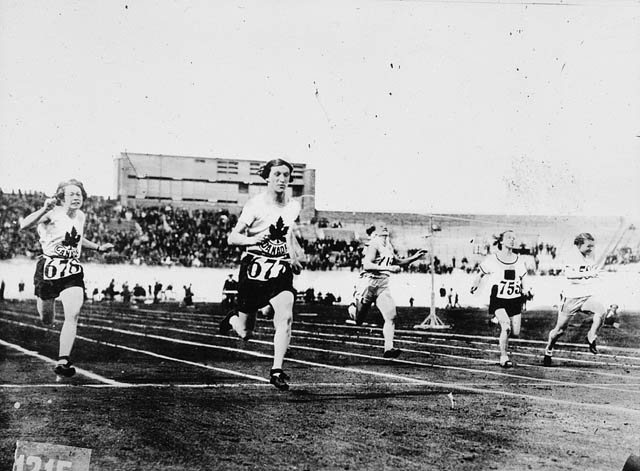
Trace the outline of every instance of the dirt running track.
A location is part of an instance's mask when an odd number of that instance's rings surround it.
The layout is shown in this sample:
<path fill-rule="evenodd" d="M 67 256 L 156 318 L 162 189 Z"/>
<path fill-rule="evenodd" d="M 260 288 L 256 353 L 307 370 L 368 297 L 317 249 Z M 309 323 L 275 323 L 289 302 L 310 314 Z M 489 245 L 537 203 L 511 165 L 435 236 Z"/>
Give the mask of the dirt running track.
<path fill-rule="evenodd" d="M 405 351 L 398 360 L 383 360 L 380 328 L 345 325 L 344 307 L 297 306 L 292 345 L 284 366 L 292 378 L 290 392 L 277 391 L 265 379 L 270 366 L 272 326 L 268 319 L 258 319 L 256 339 L 247 342 L 218 335 L 217 324 L 224 314 L 217 305 L 198 306 L 194 311 L 160 305 L 135 309 L 113 304 L 84 306 L 73 356 L 80 373 L 66 382 L 56 382 L 50 359 L 55 357 L 61 318 L 51 332 L 40 326 L 33 303 L 5 303 L 0 306 L 0 470 L 11 469 L 17 439 L 92 448 L 91 470 L 393 470 L 621 470 L 629 454 L 640 454 L 640 316 L 636 313 L 622 314 L 620 329 L 603 328 L 599 356 L 589 354 L 583 342 L 589 319 L 577 316 L 550 369 L 541 367 L 542 340 L 555 321 L 553 312 L 526 312 L 522 338 L 512 344 L 516 368 L 506 371 L 497 366 L 497 330 L 482 312 L 457 310 L 441 314 L 454 327 L 446 331 L 424 331 L 411 328 L 426 316 L 422 309 L 400 309 L 396 345 Z"/>

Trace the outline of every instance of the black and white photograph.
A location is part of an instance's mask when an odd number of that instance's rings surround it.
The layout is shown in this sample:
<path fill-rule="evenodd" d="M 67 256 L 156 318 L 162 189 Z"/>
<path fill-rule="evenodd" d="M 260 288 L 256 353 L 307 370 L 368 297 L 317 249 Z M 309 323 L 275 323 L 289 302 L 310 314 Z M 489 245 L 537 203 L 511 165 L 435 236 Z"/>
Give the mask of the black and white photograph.
<path fill-rule="evenodd" d="M 640 0 L 282 0 L 156 1 L 0 0 L 0 469 L 17 471 L 440 470 L 640 471 Z"/>

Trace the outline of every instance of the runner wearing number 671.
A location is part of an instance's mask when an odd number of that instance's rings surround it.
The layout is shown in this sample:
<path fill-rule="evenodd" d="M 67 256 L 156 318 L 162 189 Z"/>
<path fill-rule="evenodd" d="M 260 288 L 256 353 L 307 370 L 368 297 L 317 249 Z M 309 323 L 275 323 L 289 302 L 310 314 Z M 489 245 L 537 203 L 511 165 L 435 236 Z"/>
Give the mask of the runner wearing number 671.
<path fill-rule="evenodd" d="M 43 207 L 25 217 L 21 223 L 20 229 L 28 229 L 36 226 L 43 252 L 37 262 L 34 277 L 34 285 L 38 311 L 41 321 L 47 326 L 52 326 L 55 316 L 55 300 L 59 297 L 63 305 L 64 321 L 60 335 L 58 363 L 53 371 L 60 376 L 70 377 L 76 373 L 70 361 L 70 355 L 76 335 L 78 318 L 84 298 L 84 275 L 82 265 L 78 262 L 82 247 L 100 251 L 108 251 L 114 246 L 110 243 L 98 244 L 83 238 L 85 215 L 80 209 L 87 195 L 82 183 L 74 179 L 59 183 L 54 197 L 46 200 Z"/>
<path fill-rule="evenodd" d="M 220 324 L 220 332 L 226 335 L 233 329 L 242 339 L 247 340 L 251 337 L 257 310 L 270 305 L 274 312 L 274 353 L 273 366 L 270 372 L 270 382 L 280 390 L 288 389 L 288 375 L 282 370 L 284 358 L 290 342 L 294 300 L 296 292 L 293 286 L 293 275 L 301 272 L 300 260 L 304 255 L 293 232 L 300 210 L 300 202 L 289 198 L 286 190 L 292 178 L 293 165 L 281 159 L 268 161 L 260 171 L 260 176 L 268 182 L 266 190 L 247 201 L 235 227 L 228 236 L 228 244 L 246 247 L 240 263 L 237 300 L 237 311 L 231 311 Z"/>
<path fill-rule="evenodd" d="M 524 280 L 527 270 L 523 260 L 514 252 L 516 237 L 513 231 L 508 230 L 500 234 L 496 239 L 494 243 L 498 250 L 485 258 L 480 265 L 480 272 L 474 281 L 470 290 L 472 294 L 477 290 L 483 277 L 489 275 L 492 279 L 492 284 L 489 308 L 489 315 L 495 315 L 501 328 L 499 340 L 500 356 L 500 365 L 504 368 L 512 368 L 513 364 L 508 355 L 508 340 L 512 335 L 516 337 L 520 334 L 523 300 L 532 298 L 532 293 L 524 288 Z"/>

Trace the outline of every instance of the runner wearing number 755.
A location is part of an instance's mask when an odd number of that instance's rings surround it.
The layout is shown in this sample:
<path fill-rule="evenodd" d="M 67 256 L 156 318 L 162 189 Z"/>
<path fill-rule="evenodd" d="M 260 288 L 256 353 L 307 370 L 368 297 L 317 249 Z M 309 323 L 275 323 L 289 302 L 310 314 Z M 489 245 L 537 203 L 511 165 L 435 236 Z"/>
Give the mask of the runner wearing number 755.
<path fill-rule="evenodd" d="M 523 260 L 514 252 L 516 237 L 513 231 L 508 230 L 500 234 L 496 239 L 494 243 L 498 250 L 485 258 L 480 265 L 480 272 L 474 281 L 469 292 L 473 294 L 477 290 L 483 277 L 489 275 L 492 279 L 492 284 L 489 307 L 489 315 L 495 315 L 501 328 L 499 340 L 500 358 L 500 365 L 504 368 L 512 368 L 513 364 L 508 355 L 508 340 L 512 335 L 516 337 L 520 334 L 523 299 L 531 300 L 533 296 L 524 286 L 524 280 L 527 270 Z"/>
<path fill-rule="evenodd" d="M 79 262 L 80 252 L 83 247 L 101 252 L 109 250 L 114 246 L 109 243 L 101 245 L 83 238 L 85 215 L 80 209 L 87 195 L 82 183 L 74 179 L 59 183 L 54 197 L 46 199 L 43 207 L 27 216 L 21 221 L 20 229 L 27 229 L 37 226 L 43 253 L 38 259 L 34 276 L 34 286 L 38 312 L 41 320 L 45 326 L 52 326 L 55 316 L 55 300 L 60 297 L 64 312 L 64 321 L 60 334 L 58 362 L 54 370 L 58 376 L 72 377 L 76 373 L 70 361 L 70 356 L 76 335 L 78 319 L 84 298 L 84 275 L 82 266 Z"/>
<path fill-rule="evenodd" d="M 220 324 L 220 332 L 225 335 L 233 329 L 242 339 L 247 340 L 251 337 L 257 310 L 270 305 L 274 312 L 273 322 L 275 330 L 273 367 L 270 371 L 270 381 L 277 389 L 288 390 L 288 375 L 282 370 L 284 358 L 290 342 L 294 300 L 296 292 L 293 286 L 293 275 L 301 272 L 300 260 L 304 255 L 293 233 L 300 210 L 299 202 L 288 197 L 286 190 L 292 178 L 293 165 L 281 159 L 275 159 L 266 163 L 260 170 L 260 176 L 268 182 L 265 191 L 249 199 L 245 205 L 236 225 L 228 236 L 228 244 L 245 246 L 246 250 L 241 259 L 238 282 L 237 311 L 231 311 Z"/>

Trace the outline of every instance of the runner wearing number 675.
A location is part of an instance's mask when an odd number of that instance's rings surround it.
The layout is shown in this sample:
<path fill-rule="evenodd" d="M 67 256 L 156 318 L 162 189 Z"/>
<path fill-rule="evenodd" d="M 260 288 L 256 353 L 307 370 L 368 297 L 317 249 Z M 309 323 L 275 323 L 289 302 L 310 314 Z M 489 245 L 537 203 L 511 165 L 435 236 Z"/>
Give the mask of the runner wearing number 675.
<path fill-rule="evenodd" d="M 231 311 L 220 324 L 220 332 L 226 335 L 233 329 L 243 339 L 247 340 L 251 337 L 257 310 L 270 305 L 274 312 L 274 353 L 273 366 L 270 372 L 270 382 L 279 389 L 287 390 L 289 377 L 282 369 L 284 358 L 290 342 L 294 300 L 296 292 L 293 286 L 293 275 L 301 272 L 300 260 L 304 255 L 293 233 L 300 210 L 299 202 L 288 197 L 286 190 L 292 178 L 293 165 L 281 159 L 268 161 L 260 171 L 260 176 L 268 182 L 266 190 L 247 201 L 235 227 L 228 236 L 228 244 L 247 247 L 240 264 L 237 300 L 237 311 Z"/>
<path fill-rule="evenodd" d="M 473 294 L 477 290 L 483 277 L 489 275 L 492 279 L 492 284 L 489 308 L 489 315 L 495 315 L 501 328 L 499 340 L 500 358 L 500 365 L 504 368 L 512 368 L 513 364 L 508 355 L 508 340 L 512 335 L 516 337 L 520 334 L 523 299 L 532 299 L 532 293 L 524 287 L 524 280 L 527 270 L 523 260 L 514 252 L 516 237 L 513 231 L 508 230 L 500 234 L 496 239 L 494 243 L 498 250 L 485 258 L 480 265 L 480 272 L 474 281 L 469 292 Z"/>
<path fill-rule="evenodd" d="M 75 375 L 75 368 L 71 365 L 70 356 L 76 335 L 78 318 L 84 298 L 84 275 L 82 266 L 79 262 L 80 252 L 82 247 L 100 251 L 110 250 L 114 245 L 107 243 L 101 245 L 83 238 L 85 215 L 80 209 L 87 195 L 82 183 L 74 179 L 59 183 L 54 197 L 46 200 L 42 208 L 26 216 L 21 223 L 20 229 L 28 229 L 36 226 L 43 252 L 37 262 L 34 277 L 34 286 L 38 312 L 44 325 L 52 326 L 55 316 L 55 300 L 59 297 L 63 305 L 64 321 L 60 334 L 58 363 L 53 371 L 60 376 L 69 377 Z"/>

